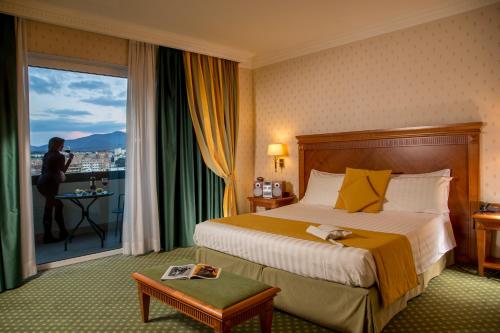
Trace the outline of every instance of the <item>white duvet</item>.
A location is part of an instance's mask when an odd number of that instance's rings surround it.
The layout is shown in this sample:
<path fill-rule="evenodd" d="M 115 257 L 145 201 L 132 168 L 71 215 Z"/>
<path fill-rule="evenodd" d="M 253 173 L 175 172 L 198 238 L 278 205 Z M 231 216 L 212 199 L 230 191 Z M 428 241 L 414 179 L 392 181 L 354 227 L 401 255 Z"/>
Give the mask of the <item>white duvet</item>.
<path fill-rule="evenodd" d="M 351 286 L 369 287 L 377 281 L 376 268 L 372 255 L 368 250 L 350 247 L 338 247 L 328 244 L 303 240 L 206 221 L 197 225 L 194 235 L 196 245 L 212 249 L 267 266 L 287 271 L 304 276 L 332 281 Z M 386 211 L 378 213 L 349 213 L 326 206 L 312 205 L 299 203 L 259 213 L 259 215 L 330 225 L 405 235 L 411 244 L 417 274 L 423 273 L 456 245 L 448 215 L 444 214 L 417 213 Z"/>

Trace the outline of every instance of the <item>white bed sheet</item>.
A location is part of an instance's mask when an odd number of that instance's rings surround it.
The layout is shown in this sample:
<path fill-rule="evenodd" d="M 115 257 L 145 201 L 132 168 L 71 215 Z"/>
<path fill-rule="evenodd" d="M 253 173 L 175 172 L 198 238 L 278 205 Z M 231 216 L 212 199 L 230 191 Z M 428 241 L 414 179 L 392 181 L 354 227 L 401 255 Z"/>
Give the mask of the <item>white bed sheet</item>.
<path fill-rule="evenodd" d="M 207 221 L 197 225 L 194 235 L 195 244 L 235 256 L 267 266 L 287 271 L 304 276 L 332 281 L 351 286 L 369 287 L 377 281 L 376 268 L 372 255 L 368 250 L 350 247 L 338 247 L 328 244 L 303 240 Z M 385 211 L 378 213 L 349 213 L 326 206 L 297 203 L 276 209 L 258 213 L 260 215 L 301 221 L 404 235 L 408 238 L 412 248 L 417 274 L 423 273 L 447 252 L 456 246 L 448 214 L 438 214 Z"/>

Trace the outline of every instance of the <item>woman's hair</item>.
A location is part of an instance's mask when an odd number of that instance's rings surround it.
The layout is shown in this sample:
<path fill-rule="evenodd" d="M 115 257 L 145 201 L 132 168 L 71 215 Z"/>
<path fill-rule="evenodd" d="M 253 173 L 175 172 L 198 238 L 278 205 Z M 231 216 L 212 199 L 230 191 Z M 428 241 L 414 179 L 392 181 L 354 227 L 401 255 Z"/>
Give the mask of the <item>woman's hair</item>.
<path fill-rule="evenodd" d="M 57 151 L 59 146 L 64 145 L 65 140 L 59 137 L 53 137 L 49 140 L 48 145 L 48 151 Z"/>

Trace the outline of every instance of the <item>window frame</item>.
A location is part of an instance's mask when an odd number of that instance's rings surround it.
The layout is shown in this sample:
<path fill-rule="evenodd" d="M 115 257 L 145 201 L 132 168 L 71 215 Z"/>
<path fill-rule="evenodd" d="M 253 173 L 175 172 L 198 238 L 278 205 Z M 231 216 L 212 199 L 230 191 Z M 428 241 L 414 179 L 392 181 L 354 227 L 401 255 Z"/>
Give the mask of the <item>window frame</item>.
<path fill-rule="evenodd" d="M 128 67 L 123 65 L 113 64 L 76 58 L 52 55 L 39 53 L 29 52 L 28 55 L 28 66 L 45 68 L 92 74 L 99 75 L 103 75 L 124 78 L 128 78 Z"/>

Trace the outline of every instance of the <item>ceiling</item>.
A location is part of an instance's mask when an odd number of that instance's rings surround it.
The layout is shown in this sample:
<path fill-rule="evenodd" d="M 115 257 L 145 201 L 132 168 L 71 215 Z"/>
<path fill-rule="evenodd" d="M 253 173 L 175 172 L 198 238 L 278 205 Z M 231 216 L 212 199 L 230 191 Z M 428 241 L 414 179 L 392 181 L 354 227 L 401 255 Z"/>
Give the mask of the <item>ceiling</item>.
<path fill-rule="evenodd" d="M 243 62 L 245 66 L 255 68 L 294 57 L 430 21 L 487 5 L 496 1 L 488 0 L 346 0 L 84 0 L 0 0 L 0 11 L 56 24 L 166 45 L 227 58 Z"/>

